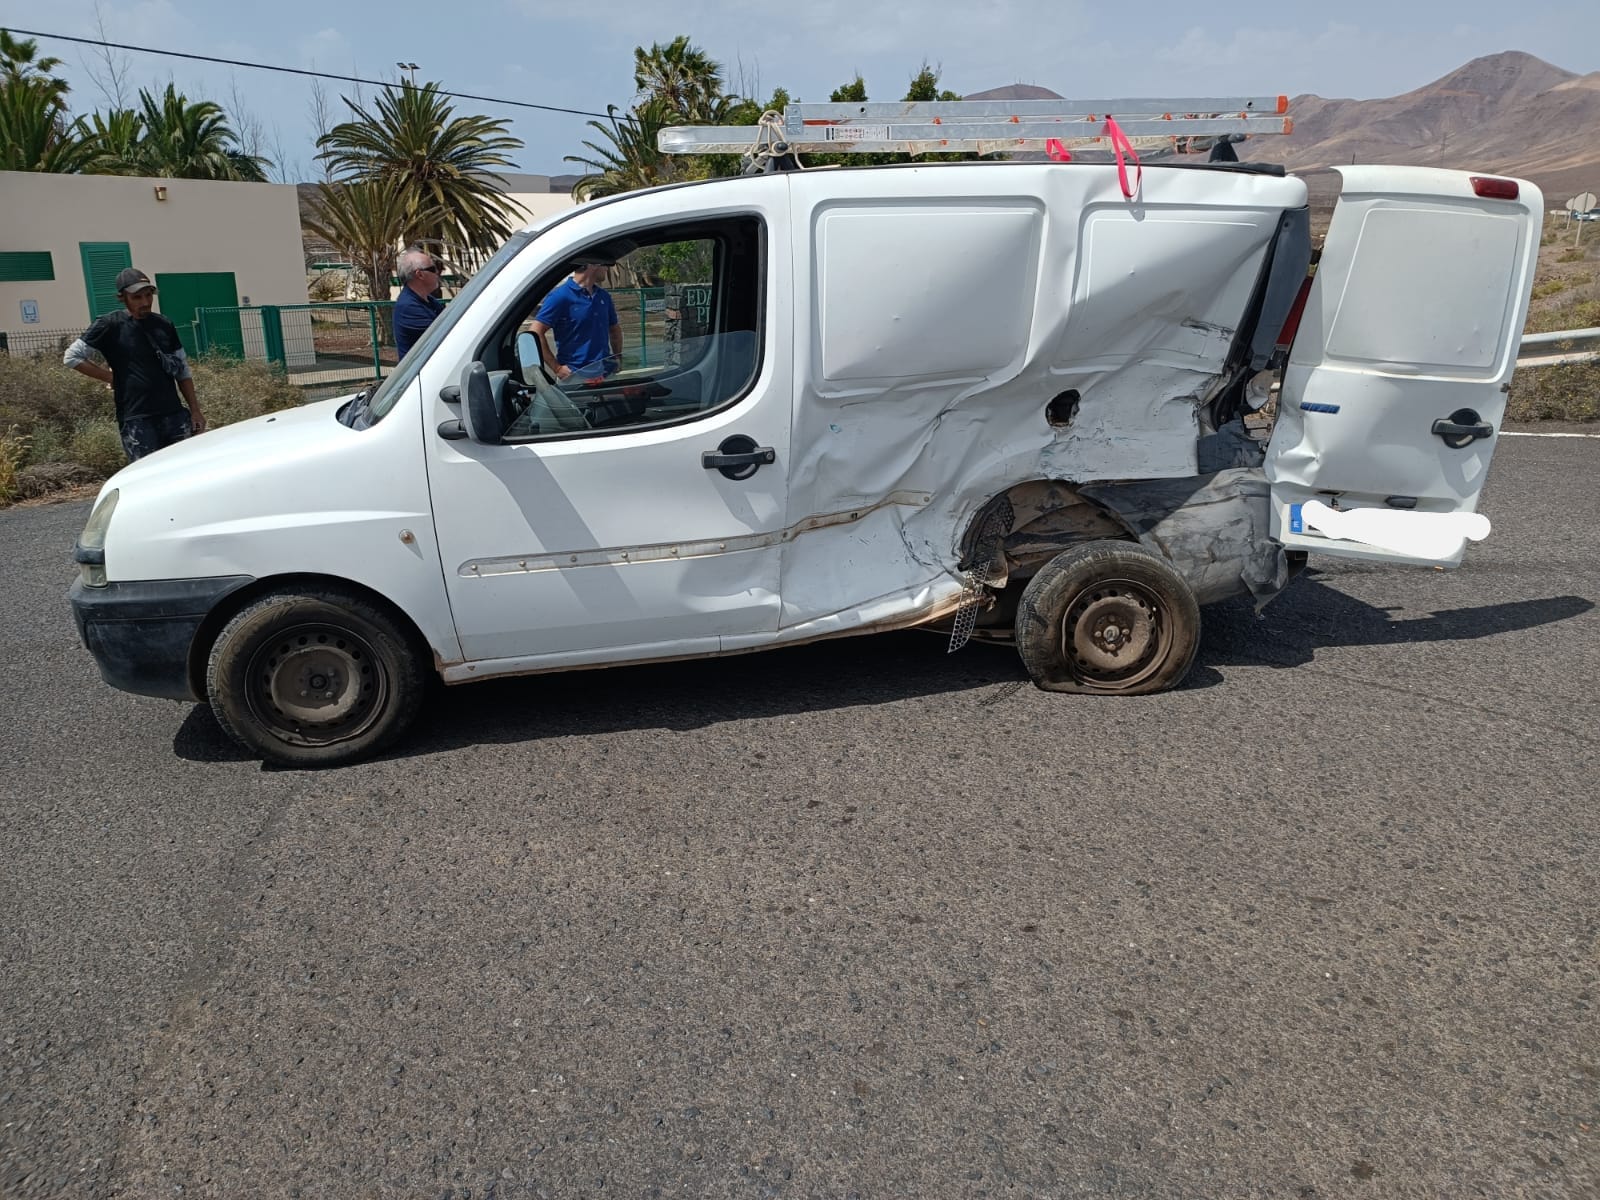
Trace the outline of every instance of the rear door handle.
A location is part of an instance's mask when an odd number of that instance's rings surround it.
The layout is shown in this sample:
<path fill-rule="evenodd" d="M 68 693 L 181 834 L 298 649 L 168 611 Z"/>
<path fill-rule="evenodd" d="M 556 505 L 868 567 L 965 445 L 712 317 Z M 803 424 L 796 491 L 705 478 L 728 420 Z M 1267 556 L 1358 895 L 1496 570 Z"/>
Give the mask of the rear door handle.
<path fill-rule="evenodd" d="M 728 479 L 740 480 L 751 478 L 762 465 L 772 465 L 777 461 L 775 448 L 760 446 L 752 439 L 744 435 L 731 435 L 722 442 L 716 451 L 704 451 L 701 457 L 703 469 L 718 470 Z"/>
<path fill-rule="evenodd" d="M 1447 446 L 1457 449 L 1465 448 L 1477 439 L 1486 439 L 1494 435 L 1494 427 L 1482 421 L 1476 411 L 1469 409 L 1461 409 L 1451 414 L 1449 418 L 1438 419 L 1432 425 L 1431 432 L 1441 438 Z"/>

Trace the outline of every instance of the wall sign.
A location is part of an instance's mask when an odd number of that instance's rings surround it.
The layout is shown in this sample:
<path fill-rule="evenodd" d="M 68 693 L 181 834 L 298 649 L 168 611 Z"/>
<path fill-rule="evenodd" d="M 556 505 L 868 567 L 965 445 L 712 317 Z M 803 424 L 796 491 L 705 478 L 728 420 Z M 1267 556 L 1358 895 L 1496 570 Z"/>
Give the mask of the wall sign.
<path fill-rule="evenodd" d="M 20 304 L 22 321 L 26 324 L 37 324 L 40 320 L 38 301 L 31 300 L 22 300 Z"/>

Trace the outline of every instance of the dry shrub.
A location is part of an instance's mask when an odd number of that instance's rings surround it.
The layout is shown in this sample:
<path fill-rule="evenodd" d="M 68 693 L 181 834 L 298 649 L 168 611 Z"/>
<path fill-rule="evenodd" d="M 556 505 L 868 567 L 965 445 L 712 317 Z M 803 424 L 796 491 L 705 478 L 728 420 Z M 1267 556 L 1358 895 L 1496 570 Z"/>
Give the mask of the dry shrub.
<path fill-rule="evenodd" d="M 1587 362 L 1521 370 L 1514 378 L 1512 391 L 1508 399 L 1507 418 L 1516 421 L 1552 420 L 1574 422 L 1600 421 L 1600 362 Z"/>
<path fill-rule="evenodd" d="M 321 271 L 313 273 L 308 282 L 307 288 L 308 298 L 313 302 L 335 302 L 344 300 L 346 289 L 346 273 L 341 271 Z"/>
<path fill-rule="evenodd" d="M 58 358 L 50 356 L 0 356 L 0 428 L 15 425 L 24 433 L 32 432 L 37 425 L 54 425 L 64 430 L 72 428 L 78 421 L 95 416 L 111 416 L 114 411 L 112 393 L 106 386 L 63 366 Z"/>
<path fill-rule="evenodd" d="M 29 437 L 30 441 L 28 459 L 28 466 L 49 463 L 60 463 L 69 461 L 68 447 L 70 439 L 66 431 L 53 424 L 40 424 L 35 426 Z"/>
<path fill-rule="evenodd" d="M 104 479 L 127 463 L 115 420 L 112 394 L 108 388 L 65 367 L 52 356 L 0 356 L 0 429 L 8 429 L 0 453 L 17 459 L 8 467 L 0 468 L 0 476 L 8 480 L 0 506 L 17 499 L 16 472 L 23 468 L 59 463 L 80 465 Z M 209 424 L 216 427 L 300 405 L 304 396 L 278 369 L 263 363 L 211 357 L 193 363 L 197 393 Z M 62 472 L 38 472 L 38 479 L 67 478 Z"/>
<path fill-rule="evenodd" d="M 53 494 L 80 488 L 97 487 L 102 480 L 102 476 L 86 466 L 74 463 L 51 462 L 31 465 L 22 469 L 17 475 L 16 499 L 21 500 L 47 497 Z"/>
<path fill-rule="evenodd" d="M 1600 327 L 1600 295 L 1588 298 L 1572 300 L 1557 308 L 1531 314 L 1528 320 L 1526 331 L 1532 333 Z"/>
<path fill-rule="evenodd" d="M 193 367 L 197 394 L 209 425 L 217 427 L 298 406 L 303 402 L 303 394 L 281 371 L 265 363 L 213 356 L 197 360 Z"/>
<path fill-rule="evenodd" d="M 28 437 L 13 426 L 0 436 L 0 505 L 9 505 L 18 496 L 18 474 L 28 453 Z"/>
<path fill-rule="evenodd" d="M 76 423 L 68 440 L 66 457 L 69 462 L 80 464 L 94 471 L 103 478 L 114 473 L 127 463 L 115 418 L 102 416 L 87 418 Z"/>

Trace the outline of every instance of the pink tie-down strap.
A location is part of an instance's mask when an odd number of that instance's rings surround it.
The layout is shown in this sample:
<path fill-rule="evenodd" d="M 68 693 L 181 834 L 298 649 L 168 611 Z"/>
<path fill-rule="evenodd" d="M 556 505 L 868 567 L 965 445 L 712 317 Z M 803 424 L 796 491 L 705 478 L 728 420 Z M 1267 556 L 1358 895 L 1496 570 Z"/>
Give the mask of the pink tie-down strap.
<path fill-rule="evenodd" d="M 1105 122 L 1105 136 L 1109 137 L 1116 160 L 1121 190 L 1126 198 L 1134 199 L 1142 186 L 1142 165 L 1132 144 L 1113 117 L 1108 115 Z M 1047 139 L 1045 147 L 1048 157 L 1055 162 L 1070 162 L 1073 158 L 1061 140 Z M 1135 172 L 1131 186 L 1126 163 L 1131 157 Z"/>

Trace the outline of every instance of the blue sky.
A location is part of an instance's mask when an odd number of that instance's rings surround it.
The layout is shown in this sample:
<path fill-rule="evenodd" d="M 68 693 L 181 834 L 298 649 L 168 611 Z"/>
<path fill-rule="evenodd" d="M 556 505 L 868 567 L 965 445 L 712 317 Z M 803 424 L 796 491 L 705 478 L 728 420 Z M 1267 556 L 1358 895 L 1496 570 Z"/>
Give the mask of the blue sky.
<path fill-rule="evenodd" d="M 632 101 L 631 48 L 685 33 L 725 66 L 730 82 L 787 87 L 798 99 L 819 100 L 860 71 L 874 98 L 897 98 L 924 60 L 942 69 L 943 85 L 965 93 L 1016 82 L 1035 83 L 1075 97 L 1304 93 L 1365 98 L 1409 91 L 1480 55 L 1516 48 L 1580 74 L 1600 70 L 1600 6 L 1544 2 L 1422 4 L 1352 0 L 1322 9 L 1154 1 L 1130 5 L 1053 0 L 927 0 L 923 3 L 834 0 L 767 6 L 720 0 L 636 0 L 559 4 L 543 0 L 276 2 L 248 6 L 175 0 L 0 0 L 0 23 L 11 28 L 96 37 L 97 13 L 109 40 L 391 80 L 398 60 L 419 63 L 418 77 L 477 94 L 599 111 Z M 209 97 L 254 117 L 291 178 L 315 178 L 311 80 L 142 54 L 118 54 L 128 90 L 174 81 L 193 98 Z M 526 172 L 555 173 L 576 169 L 562 161 L 590 132 L 582 118 L 462 101 L 470 109 L 513 119 L 513 132 L 527 144 L 517 159 Z M 105 107 L 106 67 L 91 48 L 44 40 L 42 50 L 64 57 L 75 109 Z M 352 85 L 325 84 L 335 110 Z"/>

